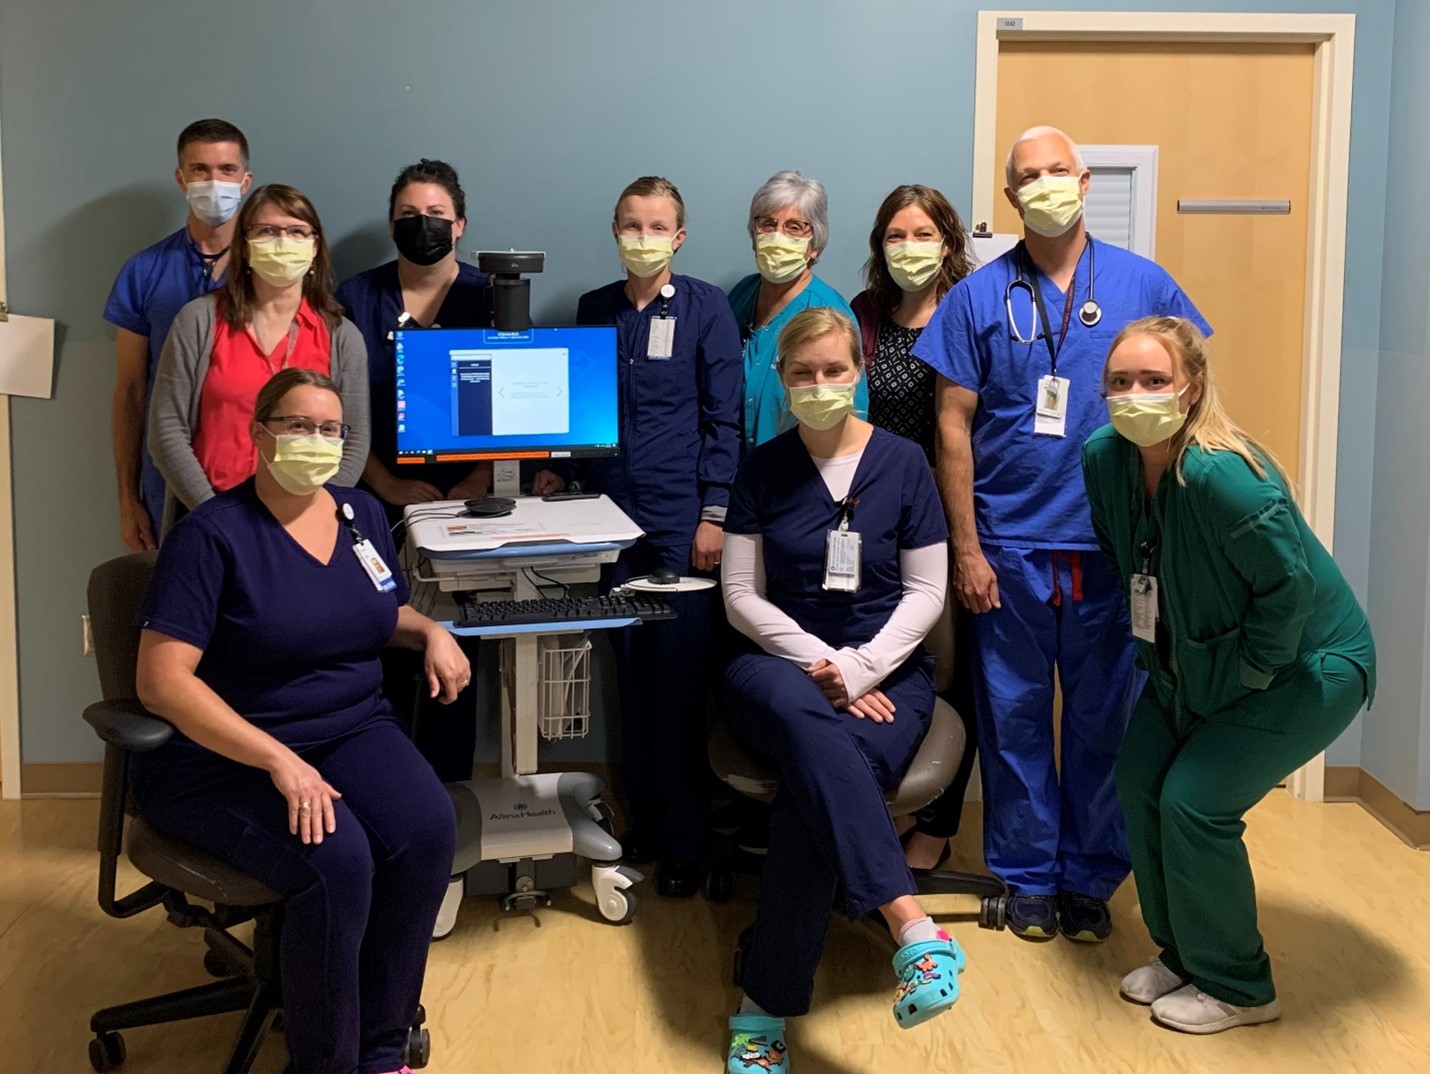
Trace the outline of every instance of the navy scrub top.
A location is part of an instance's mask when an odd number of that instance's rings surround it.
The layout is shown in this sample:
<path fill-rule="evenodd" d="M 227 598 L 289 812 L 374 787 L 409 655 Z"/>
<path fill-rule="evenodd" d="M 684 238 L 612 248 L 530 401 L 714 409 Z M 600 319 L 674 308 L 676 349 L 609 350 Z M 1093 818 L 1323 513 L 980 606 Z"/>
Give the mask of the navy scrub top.
<path fill-rule="evenodd" d="M 368 358 L 372 438 L 370 454 L 399 477 L 427 481 L 445 493 L 469 475 L 473 468 L 472 463 L 447 463 L 396 467 L 396 415 L 395 352 L 391 336 L 404 309 L 397 260 L 392 261 L 347 279 L 337 290 L 336 297 L 365 340 Z M 436 328 L 484 328 L 492 326 L 489 277 L 471 264 L 458 262 L 459 272 L 436 316 Z"/>
<path fill-rule="evenodd" d="M 296 751 L 330 742 L 375 720 L 392 718 L 391 707 L 381 694 L 382 670 L 379 655 L 395 634 L 399 609 L 409 598 L 381 504 L 363 490 L 326 486 L 338 505 L 351 504 L 357 527 L 394 571 L 395 590 L 379 593 L 357 559 L 351 527 L 341 523 L 330 561 L 320 563 L 289 535 L 257 496 L 252 479 L 199 505 L 176 524 L 163 543 L 137 625 L 199 647 L 203 652 L 195 673 L 239 714 Z M 135 793 L 173 796 L 192 790 L 233 765 L 177 732 L 164 747 L 136 758 Z"/>
<path fill-rule="evenodd" d="M 853 477 L 849 495 L 856 500 L 848 527 L 861 535 L 861 586 L 855 593 L 824 590 L 823 585 L 827 533 L 838 527 L 842 508 L 833 498 L 795 428 L 763 443 L 750 452 L 736 480 L 725 525 L 726 533 L 761 536 L 767 599 L 806 631 L 836 648 L 862 646 L 880 631 L 904 596 L 899 552 L 945 543 L 949 538 L 944 512 L 923 451 L 914 443 L 875 427 Z"/>
<path fill-rule="evenodd" d="M 705 508 L 726 508 L 740 456 L 740 411 L 743 388 L 743 363 L 738 326 L 721 289 L 691 277 L 672 274 L 670 281 L 676 292 L 668 301 L 658 297 L 638 312 L 626 296 L 624 279 L 581 296 L 577 318 L 579 325 L 614 325 L 618 328 L 619 456 L 591 460 L 585 471 L 589 488 L 606 494 L 641 527 L 651 542 L 664 548 L 691 544 Z M 663 315 L 676 320 L 670 358 L 648 358 L 650 323 Z"/>

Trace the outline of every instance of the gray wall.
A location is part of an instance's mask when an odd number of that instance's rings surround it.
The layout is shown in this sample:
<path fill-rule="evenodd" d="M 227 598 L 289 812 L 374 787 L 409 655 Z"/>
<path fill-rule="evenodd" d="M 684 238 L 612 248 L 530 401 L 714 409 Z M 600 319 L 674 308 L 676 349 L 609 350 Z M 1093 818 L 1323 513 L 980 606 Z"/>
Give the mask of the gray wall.
<path fill-rule="evenodd" d="M 1430 167 L 1430 72 L 1423 60 L 1430 43 L 1430 4 L 1401 0 L 1396 8 L 1390 108 L 1391 138 L 1386 174 L 1388 215 L 1385 232 L 1378 396 L 1373 434 L 1375 446 L 1370 604 L 1380 663 L 1381 691 L 1362 732 L 1364 767 L 1417 809 L 1430 809 L 1430 623 L 1426 623 L 1430 583 L 1430 424 L 1425 415 L 1430 394 L 1430 222 L 1411 214 L 1424 199 L 1420 188 Z"/>
<path fill-rule="evenodd" d="M 832 240 L 820 272 L 847 295 L 854 293 L 870 219 L 882 195 L 900 181 L 931 182 L 965 208 L 970 194 L 974 37 L 980 0 L 803 0 L 678 4 L 430 0 L 403 4 L 269 0 L 205 7 L 165 0 L 100 5 L 72 0 L 7 0 L 0 14 L 0 127 L 3 131 L 10 300 L 15 310 L 58 318 L 63 329 L 55 399 L 13 402 L 23 757 L 33 762 L 89 760 L 100 754 L 77 714 L 96 692 L 94 671 L 78 654 L 78 620 L 89 566 L 118 552 L 107 403 L 113 384 L 112 336 L 99 317 L 108 286 L 125 256 L 180 224 L 184 205 L 170 178 L 175 133 L 193 118 L 218 114 L 239 124 L 252 140 L 256 180 L 292 182 L 314 197 L 345 273 L 389 256 L 382 225 L 387 185 L 398 166 L 425 154 L 456 163 L 473 202 L 469 245 L 519 245 L 549 250 L 550 270 L 535 284 L 535 313 L 548 321 L 570 317 L 578 293 L 618 274 L 607 228 L 614 196 L 636 174 L 663 172 L 680 185 L 689 205 L 691 238 L 681 255 L 682 270 L 726 285 L 751 269 L 743 222 L 749 195 L 773 170 L 795 166 L 823 179 L 830 188 Z M 1358 16 L 1338 512 L 1337 556 L 1362 594 L 1367 584 L 1393 14 L 1392 0 L 1229 0 L 1218 2 L 1099 0 L 1101 9 L 1355 11 Z M 1354 734 L 1332 757 L 1351 764 L 1360 756 Z M 773 55 L 785 60 L 771 85 L 760 62 Z M 1085 0 L 1022 5 L 1085 10 Z M 1074 87 L 1077 73 L 1049 72 Z"/>

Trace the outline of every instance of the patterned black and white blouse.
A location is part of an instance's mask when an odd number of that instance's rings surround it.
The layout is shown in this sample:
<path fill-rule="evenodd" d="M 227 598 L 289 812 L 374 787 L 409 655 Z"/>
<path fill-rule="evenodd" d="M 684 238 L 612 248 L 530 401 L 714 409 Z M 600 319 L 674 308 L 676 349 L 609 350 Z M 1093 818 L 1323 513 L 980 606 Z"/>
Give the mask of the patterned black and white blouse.
<path fill-rule="evenodd" d="M 923 449 L 930 463 L 934 464 L 934 404 L 935 374 L 932 368 L 910 354 L 923 329 L 903 327 L 888 316 L 880 320 L 877 334 L 875 354 L 868 367 L 869 417 L 874 425 L 915 442 Z"/>

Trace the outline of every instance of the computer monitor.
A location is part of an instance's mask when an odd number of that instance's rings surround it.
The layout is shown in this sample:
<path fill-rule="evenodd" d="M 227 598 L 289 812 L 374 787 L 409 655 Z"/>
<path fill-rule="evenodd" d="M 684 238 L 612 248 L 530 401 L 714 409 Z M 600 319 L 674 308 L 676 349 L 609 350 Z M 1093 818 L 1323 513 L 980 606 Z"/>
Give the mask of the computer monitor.
<path fill-rule="evenodd" d="M 397 464 L 490 460 L 614 456 L 618 449 L 617 339 L 614 326 L 535 328 L 513 333 L 489 329 L 400 329 L 394 332 L 397 422 Z"/>

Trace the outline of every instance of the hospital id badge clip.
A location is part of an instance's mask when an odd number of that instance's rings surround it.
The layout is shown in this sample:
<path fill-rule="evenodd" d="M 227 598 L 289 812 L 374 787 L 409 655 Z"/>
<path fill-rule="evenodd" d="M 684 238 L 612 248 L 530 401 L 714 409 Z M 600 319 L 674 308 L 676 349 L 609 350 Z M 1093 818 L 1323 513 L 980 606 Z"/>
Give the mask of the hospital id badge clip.
<path fill-rule="evenodd" d="M 647 360 L 670 360 L 673 355 L 673 343 L 676 318 L 658 317 L 651 320 L 648 341 Z"/>
<path fill-rule="evenodd" d="M 826 591 L 854 592 L 859 589 L 861 581 L 862 539 L 858 531 L 851 531 L 849 526 L 853 510 L 859 499 L 848 495 L 840 504 L 840 518 L 838 527 L 826 534 L 826 559 L 823 587 Z"/>
<path fill-rule="evenodd" d="M 1067 408 L 1070 380 L 1051 374 L 1038 379 L 1035 409 L 1034 434 L 1065 437 Z"/>
<path fill-rule="evenodd" d="M 393 573 L 368 539 L 354 542 L 353 548 L 360 564 L 378 592 L 391 592 L 396 588 Z"/>
<path fill-rule="evenodd" d="M 1130 603 L 1132 626 L 1132 632 L 1135 638 L 1155 644 L 1156 640 L 1156 626 L 1158 618 L 1158 585 L 1156 577 L 1149 574 L 1139 573 L 1131 576 Z"/>

